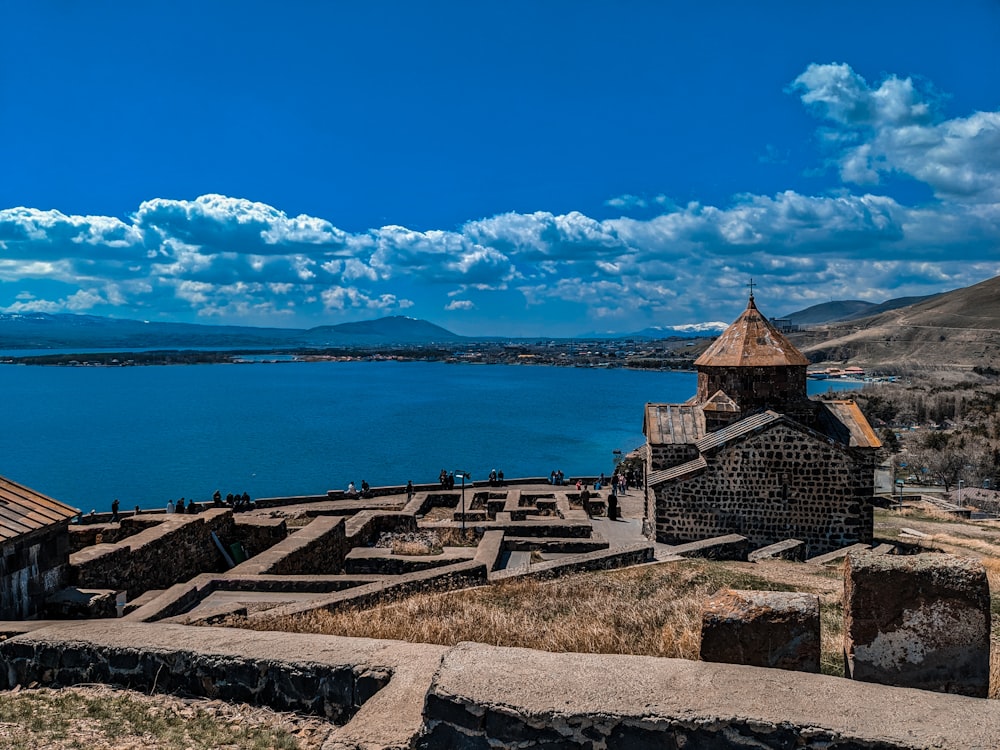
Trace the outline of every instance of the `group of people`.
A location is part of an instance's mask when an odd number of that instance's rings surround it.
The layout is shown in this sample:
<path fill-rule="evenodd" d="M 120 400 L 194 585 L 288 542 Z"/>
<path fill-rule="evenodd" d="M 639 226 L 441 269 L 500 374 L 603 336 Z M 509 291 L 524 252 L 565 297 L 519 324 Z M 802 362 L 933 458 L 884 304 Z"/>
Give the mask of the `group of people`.
<path fill-rule="evenodd" d="M 354 482 L 350 482 L 347 489 L 346 494 L 349 498 L 368 498 L 372 497 L 372 494 L 370 486 L 364 478 L 361 483 L 360 492 L 358 490 Z"/>
<path fill-rule="evenodd" d="M 492 469 L 489 474 L 489 486 L 504 486 L 504 472 L 501 470 Z"/>
<path fill-rule="evenodd" d="M 443 468 L 439 474 L 439 483 L 442 489 L 454 489 L 455 480 L 453 472 L 449 472 Z"/>
<path fill-rule="evenodd" d="M 245 491 L 241 494 L 227 493 L 224 502 L 220 490 L 213 492 L 212 503 L 213 507 L 227 507 L 235 511 L 250 510 L 252 506 L 250 495 Z M 183 513 L 193 514 L 199 512 L 203 507 L 193 500 L 188 501 L 182 496 L 176 503 L 171 499 L 167 501 L 166 514 Z"/>
<path fill-rule="evenodd" d="M 550 473 L 550 477 L 549 481 L 551 485 L 562 486 L 565 480 L 563 470 L 554 470 Z"/>

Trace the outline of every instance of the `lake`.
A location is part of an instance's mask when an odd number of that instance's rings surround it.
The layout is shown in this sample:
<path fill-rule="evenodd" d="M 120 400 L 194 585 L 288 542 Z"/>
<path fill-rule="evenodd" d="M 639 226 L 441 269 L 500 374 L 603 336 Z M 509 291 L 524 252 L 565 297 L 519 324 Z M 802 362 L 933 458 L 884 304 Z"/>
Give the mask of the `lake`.
<path fill-rule="evenodd" d="M 470 471 L 473 479 L 484 479 L 494 467 L 509 477 L 546 475 L 561 468 L 567 475 L 611 473 L 615 449 L 627 452 L 643 444 L 642 425 L 644 403 L 684 401 L 696 392 L 695 373 L 529 366 L 454 365 L 422 362 L 303 362 L 297 363 L 103 368 L 0 366 L 0 387 L 4 401 L 0 438 L 0 474 L 81 509 L 107 510 L 117 496 L 123 509 L 160 507 L 180 496 L 206 501 L 214 491 L 248 493 L 253 497 L 323 493 L 365 480 L 374 485 L 435 481 L 441 469 Z M 809 382 L 810 393 L 825 392 L 832 383 Z M 838 380 L 836 388 L 861 386 Z"/>

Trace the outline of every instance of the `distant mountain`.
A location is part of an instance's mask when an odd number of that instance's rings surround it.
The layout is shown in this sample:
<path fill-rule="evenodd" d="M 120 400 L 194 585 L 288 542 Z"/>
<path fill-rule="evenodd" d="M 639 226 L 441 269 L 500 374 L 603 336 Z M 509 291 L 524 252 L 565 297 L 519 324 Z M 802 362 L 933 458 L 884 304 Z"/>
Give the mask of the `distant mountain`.
<path fill-rule="evenodd" d="M 791 336 L 793 341 L 811 360 L 889 367 L 936 366 L 962 368 L 977 366 L 1000 367 L 1000 277 L 995 277 L 975 285 L 924 298 L 914 304 L 881 311 L 876 314 L 831 324 Z"/>
<path fill-rule="evenodd" d="M 392 316 L 379 319 L 312 328 L 297 337 L 296 342 L 314 346 L 330 345 L 335 346 L 348 342 L 360 344 L 401 343 L 441 343 L 461 341 L 465 338 L 444 328 L 426 321 L 404 316 Z"/>
<path fill-rule="evenodd" d="M 794 325 L 810 325 L 823 324 L 843 320 L 857 314 L 863 314 L 867 310 L 876 306 L 874 303 L 858 300 L 848 300 L 844 301 L 832 301 L 815 305 L 781 317 Z"/>
<path fill-rule="evenodd" d="M 460 336 L 428 322 L 400 316 L 308 329 L 274 328 L 152 322 L 85 315 L 28 313 L 24 314 L 0 314 L 0 349 L 81 349 L 104 348 L 120 349 L 179 348 L 256 348 L 306 346 L 339 346 L 432 343 L 463 340 Z"/>
<path fill-rule="evenodd" d="M 884 312 L 908 306 L 940 295 L 905 297 L 893 299 L 880 303 L 874 303 L 858 300 L 833 301 L 819 304 L 781 317 L 794 325 L 820 325 L 872 316 Z"/>

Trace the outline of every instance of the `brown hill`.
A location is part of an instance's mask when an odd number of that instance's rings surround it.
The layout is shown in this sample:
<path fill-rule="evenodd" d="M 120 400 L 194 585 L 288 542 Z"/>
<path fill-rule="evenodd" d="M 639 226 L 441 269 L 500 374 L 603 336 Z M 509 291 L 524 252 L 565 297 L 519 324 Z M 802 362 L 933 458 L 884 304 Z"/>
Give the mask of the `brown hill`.
<path fill-rule="evenodd" d="M 966 370 L 976 366 L 1000 367 L 1000 276 L 969 287 L 956 290 L 911 305 L 872 316 L 820 327 L 788 336 L 805 355 L 815 363 L 848 363 L 869 368 L 893 368 L 904 370 L 928 367 L 947 367 Z"/>

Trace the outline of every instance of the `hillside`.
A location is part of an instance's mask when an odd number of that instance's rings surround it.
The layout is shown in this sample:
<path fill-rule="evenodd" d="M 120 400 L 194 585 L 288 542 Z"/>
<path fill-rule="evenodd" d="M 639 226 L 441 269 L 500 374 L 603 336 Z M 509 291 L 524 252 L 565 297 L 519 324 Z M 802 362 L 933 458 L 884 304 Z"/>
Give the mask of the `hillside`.
<path fill-rule="evenodd" d="M 858 300 L 833 301 L 816 305 L 784 316 L 790 323 L 800 326 L 820 325 L 869 317 L 931 299 L 940 295 L 895 298 L 879 303 L 874 303 Z"/>
<path fill-rule="evenodd" d="M 273 328 L 155 322 L 84 315 L 30 313 L 26 314 L 0 314 L 0 349 L 108 349 L 259 348 L 285 348 L 301 346 L 375 346 L 395 344 L 423 344 L 462 340 L 461 336 L 426 321 L 400 316 L 307 329 Z"/>
<path fill-rule="evenodd" d="M 814 362 L 849 363 L 867 367 L 949 367 L 966 370 L 974 366 L 1000 367 L 1000 276 L 969 287 L 923 299 L 915 304 L 844 322 L 837 323 L 790 335 L 791 340 Z"/>

